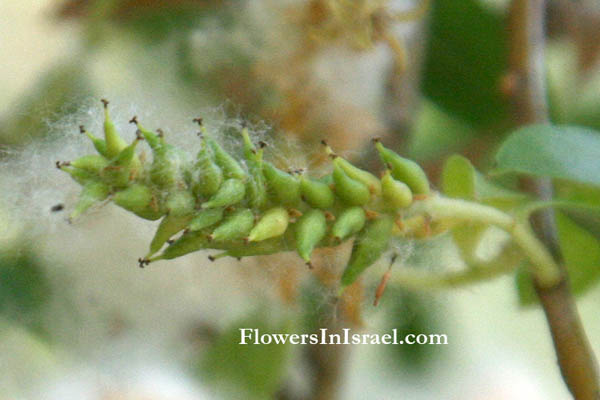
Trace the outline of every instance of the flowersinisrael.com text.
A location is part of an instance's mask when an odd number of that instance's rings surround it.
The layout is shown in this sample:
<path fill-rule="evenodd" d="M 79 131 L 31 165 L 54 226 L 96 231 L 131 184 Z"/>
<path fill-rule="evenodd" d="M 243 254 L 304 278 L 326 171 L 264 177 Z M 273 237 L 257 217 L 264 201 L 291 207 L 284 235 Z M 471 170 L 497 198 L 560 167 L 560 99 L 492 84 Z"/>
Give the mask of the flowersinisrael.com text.
<path fill-rule="evenodd" d="M 245 328 L 240 328 L 240 344 L 268 345 L 269 344 L 307 344 L 311 345 L 324 344 L 340 344 L 344 345 L 357 344 L 395 344 L 422 345 L 426 344 L 443 345 L 448 344 L 448 338 L 446 334 L 414 334 L 400 335 L 395 328 L 391 332 L 383 334 L 363 333 L 352 333 L 350 329 L 346 328 L 331 334 L 324 328 L 320 329 L 318 333 L 302 334 L 278 333 L 261 333 L 259 329 Z"/>

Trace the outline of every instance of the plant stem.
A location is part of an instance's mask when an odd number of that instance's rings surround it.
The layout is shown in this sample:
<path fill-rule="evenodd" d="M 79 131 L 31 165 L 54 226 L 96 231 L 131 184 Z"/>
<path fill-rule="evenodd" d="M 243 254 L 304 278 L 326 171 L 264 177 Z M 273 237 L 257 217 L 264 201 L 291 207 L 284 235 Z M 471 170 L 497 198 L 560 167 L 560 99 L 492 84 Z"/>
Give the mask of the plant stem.
<path fill-rule="evenodd" d="M 552 209 L 544 209 L 532 216 L 531 221 L 534 230 L 542 242 L 549 251 L 560 268 L 561 276 L 554 286 L 543 285 L 539 276 L 533 271 L 532 276 L 537 293 L 545 313 L 552 336 L 562 376 L 574 398 L 584 400 L 600 398 L 597 366 L 595 358 L 584 331 L 571 293 L 558 241 L 554 215 Z M 511 98 L 514 104 L 514 114 L 519 125 L 548 122 L 545 85 L 544 62 L 544 22 L 545 0 L 512 0 L 509 12 L 509 63 L 511 80 L 516 82 L 511 94 Z M 528 178 L 521 181 L 522 187 L 543 201 L 552 200 L 552 185 L 548 179 L 536 179 Z"/>
<path fill-rule="evenodd" d="M 442 272 L 442 273 L 426 271 L 414 268 L 399 268 L 395 269 L 391 279 L 393 283 L 406 289 L 417 290 L 455 288 L 492 279 L 497 277 L 514 271 L 516 265 L 505 262 L 494 262 L 489 265 L 485 264 L 479 265 L 469 265 L 466 269 L 459 271 Z"/>
<path fill-rule="evenodd" d="M 529 226 L 522 224 L 512 216 L 492 207 L 464 200 L 433 196 L 417 204 L 421 212 L 428 214 L 434 219 L 442 219 L 469 222 L 474 222 L 497 226 L 510 234 L 513 240 L 520 248 L 531 263 L 531 271 L 536 277 L 539 284 L 547 288 L 554 287 L 561 279 L 562 275 L 559 267 L 545 247 L 535 236 Z"/>

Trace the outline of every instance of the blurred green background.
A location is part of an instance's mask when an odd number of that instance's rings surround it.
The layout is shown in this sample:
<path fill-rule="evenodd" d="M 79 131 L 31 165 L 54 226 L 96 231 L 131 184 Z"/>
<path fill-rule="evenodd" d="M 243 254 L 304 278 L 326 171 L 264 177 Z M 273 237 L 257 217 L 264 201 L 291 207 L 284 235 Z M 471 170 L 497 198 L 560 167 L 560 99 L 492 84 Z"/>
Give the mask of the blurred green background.
<path fill-rule="evenodd" d="M 77 154 L 85 145 L 77 132 L 80 124 L 100 129 L 100 97 L 110 99 L 118 126 L 133 135 L 126 121 L 135 113 L 152 128 L 163 127 L 181 144 L 191 135 L 191 117 L 245 119 L 262 124 L 277 141 L 295 140 L 310 147 L 325 137 L 338 152 L 367 167 L 373 162 L 369 139 L 376 137 L 423 164 L 436 186 L 443 161 L 452 153 L 461 153 L 484 171 L 491 165 L 491 154 L 514 125 L 502 86 L 507 54 L 505 20 L 506 0 L 433 0 L 423 16 L 407 21 L 380 23 L 381 13 L 416 9 L 420 3 L 406 0 L 363 1 L 342 16 L 329 13 L 324 0 L 95 0 L 0 1 L 0 161 L 0 399 L 302 399 L 323 398 L 366 399 L 565 399 L 569 396 L 561 380 L 542 312 L 535 307 L 519 308 L 513 276 L 454 291 L 415 293 L 390 286 L 378 308 L 371 306 L 372 294 L 387 265 L 374 267 L 351 308 L 340 310 L 348 326 L 366 332 L 446 333 L 449 346 L 347 346 L 334 348 L 299 346 L 238 346 L 238 327 L 253 327 L 266 331 L 302 333 L 329 326 L 333 307 L 327 272 L 313 276 L 295 256 L 286 254 L 253 260 L 208 262 L 203 252 L 140 270 L 135 261 L 145 250 L 155 224 L 144 222 L 108 204 L 69 226 L 64 212 L 50 210 L 56 204 L 72 205 L 77 187 L 52 166 L 59 157 Z M 552 1 L 548 8 L 547 84 L 553 121 L 600 128 L 600 73 L 599 62 L 600 6 L 595 1 Z M 417 246 L 398 242 L 401 258 L 416 265 L 453 268 L 457 260 L 442 239 Z M 600 291 L 589 289 L 578 302 L 593 348 L 600 349 L 600 323 L 596 315 Z M 391 43 L 374 34 L 385 32 L 396 38 L 405 51 L 401 60 Z M 335 265 L 339 257 L 324 253 L 321 262 Z M 593 240 L 585 251 L 597 250 Z"/>

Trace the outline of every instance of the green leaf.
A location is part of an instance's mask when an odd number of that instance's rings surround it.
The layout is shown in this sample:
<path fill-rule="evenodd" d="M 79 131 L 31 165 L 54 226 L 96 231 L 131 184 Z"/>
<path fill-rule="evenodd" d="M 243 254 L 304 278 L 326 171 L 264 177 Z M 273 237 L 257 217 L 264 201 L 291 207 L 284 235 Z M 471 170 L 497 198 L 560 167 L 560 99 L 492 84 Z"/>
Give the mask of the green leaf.
<path fill-rule="evenodd" d="M 451 197 L 460 198 L 479 201 L 500 208 L 511 208 L 522 203 L 528 199 L 527 195 L 504 188 L 493 183 L 488 180 L 479 172 L 474 167 L 468 159 L 459 155 L 453 155 L 448 158 L 444 166 L 442 173 L 442 188 L 444 193 Z"/>
<path fill-rule="evenodd" d="M 429 39 L 426 51 L 422 86 L 425 94 L 429 99 L 451 114 L 459 117 L 477 127 L 483 127 L 503 121 L 507 117 L 508 104 L 499 91 L 499 83 L 506 70 L 507 49 L 505 24 L 501 15 L 484 6 L 478 0 L 433 0 L 431 13 Z"/>
<path fill-rule="evenodd" d="M 459 155 L 453 155 L 447 159 L 442 172 L 442 189 L 447 196 L 482 202 L 500 208 L 510 209 L 528 199 L 526 195 L 508 190 L 489 182 L 482 174 L 478 172 L 467 158 Z M 463 258 L 468 263 L 473 262 L 475 253 L 482 236 L 488 227 L 484 224 L 470 223 L 465 223 L 452 228 L 452 234 L 454 242 L 460 251 Z"/>
<path fill-rule="evenodd" d="M 567 270 L 573 293 L 577 296 L 583 294 L 595 284 L 600 278 L 600 241 L 591 233 L 574 222 L 568 217 L 558 211 L 556 215 L 558 235 L 561 249 Z M 524 267 L 517 274 L 517 287 L 520 304 L 525 305 L 531 304 L 537 300 L 529 275 Z"/>
<path fill-rule="evenodd" d="M 18 322 L 38 332 L 42 332 L 42 315 L 45 305 L 49 300 L 51 293 L 51 287 L 38 261 L 27 248 L 16 249 L 13 253 L 4 254 L 0 256 L 0 317 Z"/>
<path fill-rule="evenodd" d="M 234 324 L 225 331 L 218 338 L 208 351 L 201 363 L 201 370 L 207 379 L 225 391 L 232 391 L 237 394 L 231 398 L 265 399 L 271 398 L 278 389 L 285 372 L 285 366 L 291 347 L 289 343 L 283 344 L 240 344 L 241 338 L 240 329 L 258 329 L 260 334 L 271 333 L 289 333 L 283 323 L 269 323 L 264 314 L 259 314 Z M 241 391 L 246 396 L 239 396 Z"/>
<path fill-rule="evenodd" d="M 584 292 L 597 282 L 600 277 L 600 242 L 589 232 L 561 213 L 556 213 L 558 233 L 562 252 L 564 257 L 572 287 L 575 294 L 580 294 Z"/>
<path fill-rule="evenodd" d="M 560 181 L 555 183 L 555 193 L 558 198 L 562 200 L 566 200 L 573 203 L 573 207 L 565 208 L 560 209 L 575 222 L 586 229 L 600 240 L 600 188 L 588 185 L 571 182 Z"/>
<path fill-rule="evenodd" d="M 425 99 L 422 102 L 410 135 L 411 139 L 409 149 L 409 157 L 420 161 L 435 161 L 449 154 L 459 151 L 477 135 L 477 131 L 464 121 L 453 116 L 432 102 Z"/>
<path fill-rule="evenodd" d="M 386 291 L 382 306 L 386 307 L 385 322 L 387 329 L 397 329 L 399 337 L 415 332 L 429 333 L 443 331 L 444 319 L 444 304 L 435 301 L 433 297 L 423 293 L 405 291 L 399 288 L 389 287 Z M 433 346 L 392 346 L 391 350 L 385 350 L 385 354 L 394 362 L 393 366 L 404 374 L 418 375 L 427 373 L 434 362 L 443 356 L 443 352 Z"/>
<path fill-rule="evenodd" d="M 537 303 L 538 299 L 529 273 L 529 266 L 526 260 L 519 268 L 515 276 L 515 281 L 517 292 L 519 304 L 522 306 L 529 306 Z"/>
<path fill-rule="evenodd" d="M 476 196 L 476 190 L 475 186 L 476 182 L 475 177 L 475 169 L 468 159 L 459 155 L 452 155 L 447 160 L 443 168 L 442 175 L 442 189 L 445 194 L 451 197 L 474 200 Z"/>
<path fill-rule="evenodd" d="M 513 172 L 568 180 L 600 186 L 600 135 L 595 131 L 587 128 L 564 126 L 538 125 L 531 125 L 519 129 L 510 135 L 501 146 L 496 155 L 497 168 L 495 173 L 502 173 Z"/>
<path fill-rule="evenodd" d="M 576 223 L 598 239 L 600 239 L 600 209 L 589 208 L 587 209 L 573 209 L 564 211 L 564 213 L 572 219 Z"/>

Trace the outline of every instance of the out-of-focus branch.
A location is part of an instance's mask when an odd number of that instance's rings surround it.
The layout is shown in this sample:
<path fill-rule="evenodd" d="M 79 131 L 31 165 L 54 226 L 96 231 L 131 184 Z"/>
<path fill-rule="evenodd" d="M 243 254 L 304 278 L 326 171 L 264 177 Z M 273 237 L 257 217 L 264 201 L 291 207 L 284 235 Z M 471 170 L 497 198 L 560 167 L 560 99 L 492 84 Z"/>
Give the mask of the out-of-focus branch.
<path fill-rule="evenodd" d="M 567 36 L 577 46 L 578 71 L 582 78 L 586 78 L 588 74 L 594 71 L 600 61 L 600 41 L 594 39 L 600 35 L 600 10 L 593 3 L 581 1 L 577 2 L 570 0 L 553 0 L 548 3 L 547 28 L 549 36 Z"/>
<path fill-rule="evenodd" d="M 419 104 L 420 94 L 420 79 L 425 50 L 426 38 L 426 27 L 427 19 L 426 14 L 428 10 L 429 0 L 420 0 L 422 5 L 419 9 L 419 18 L 414 21 L 412 31 L 403 44 L 405 57 L 402 61 L 403 65 L 399 65 L 400 61 L 394 58 L 387 77 L 384 96 L 383 119 L 387 133 L 380 138 L 384 144 L 399 151 L 405 151 L 410 139 L 410 135 Z M 395 32 L 389 32 L 389 36 L 399 35 Z"/>
<path fill-rule="evenodd" d="M 547 208 L 535 214 L 531 221 L 536 233 L 561 267 L 562 277 L 558 283 L 550 287 L 542 285 L 533 275 L 534 285 L 547 319 L 552 336 L 562 376 L 574 398 L 584 400 L 600 399 L 597 364 L 579 317 L 575 302 L 571 293 L 558 240 L 554 212 Z M 544 22 L 545 0 L 512 0 L 510 8 L 508 21 L 510 45 L 509 72 L 510 81 L 514 82 L 511 95 L 514 105 L 514 114 L 518 125 L 548 122 L 544 67 Z M 521 187 L 543 200 L 551 200 L 553 188 L 550 180 L 526 178 L 521 180 Z"/>

